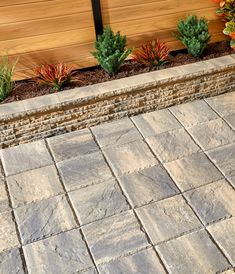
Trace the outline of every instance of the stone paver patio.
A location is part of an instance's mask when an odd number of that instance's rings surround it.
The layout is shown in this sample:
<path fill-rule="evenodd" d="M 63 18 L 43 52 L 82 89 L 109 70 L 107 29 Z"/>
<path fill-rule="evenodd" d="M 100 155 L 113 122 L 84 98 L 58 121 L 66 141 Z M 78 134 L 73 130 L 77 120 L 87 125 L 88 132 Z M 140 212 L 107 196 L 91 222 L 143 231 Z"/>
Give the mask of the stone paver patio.
<path fill-rule="evenodd" d="M 235 91 L 220 96 L 172 107 L 171 108 L 124 119 L 82 130 L 2 150 L 0 152 L 2 170 L 0 174 L 0 274 L 20 274 L 24 273 L 39 274 L 160 274 L 166 273 L 181 274 L 198 274 L 223 273 L 232 274 L 235 266 L 235 155 Z"/>

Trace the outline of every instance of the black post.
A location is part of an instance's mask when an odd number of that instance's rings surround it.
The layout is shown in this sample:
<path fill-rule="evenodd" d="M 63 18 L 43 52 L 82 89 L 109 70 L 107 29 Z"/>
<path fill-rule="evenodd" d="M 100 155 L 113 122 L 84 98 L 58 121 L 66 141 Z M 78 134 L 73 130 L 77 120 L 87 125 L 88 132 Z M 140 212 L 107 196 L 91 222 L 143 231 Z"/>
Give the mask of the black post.
<path fill-rule="evenodd" d="M 93 15 L 95 28 L 96 36 L 97 38 L 97 36 L 102 34 L 103 33 L 103 29 L 102 14 L 101 9 L 100 0 L 92 0 Z"/>

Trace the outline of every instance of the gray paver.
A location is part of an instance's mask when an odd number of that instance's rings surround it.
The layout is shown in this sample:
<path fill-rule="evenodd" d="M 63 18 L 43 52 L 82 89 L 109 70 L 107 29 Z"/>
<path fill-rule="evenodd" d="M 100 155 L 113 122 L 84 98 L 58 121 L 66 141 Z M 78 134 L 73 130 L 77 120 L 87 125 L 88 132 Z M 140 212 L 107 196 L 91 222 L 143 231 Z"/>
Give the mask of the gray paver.
<path fill-rule="evenodd" d="M 231 92 L 218 96 L 206 99 L 206 100 L 212 107 L 214 109 L 222 116 L 225 116 L 235 113 L 235 92 Z"/>
<path fill-rule="evenodd" d="M 175 160 L 199 151 L 200 149 L 194 142 L 188 134 L 184 129 L 178 129 L 180 130 L 176 130 L 163 133 L 160 134 L 146 139 L 153 151 L 159 159 L 163 162 L 167 162 Z"/>
<path fill-rule="evenodd" d="M 58 168 L 59 170 L 65 185 L 68 191 L 78 189 L 85 186 L 91 185 L 97 183 L 103 182 L 112 178 L 113 177 L 109 168 L 104 159 L 102 153 L 98 152 L 81 157 L 75 158 L 58 163 Z"/>
<path fill-rule="evenodd" d="M 129 209 L 129 207 L 126 201 L 124 196 L 122 195 L 121 190 L 118 184 L 115 180 L 111 180 L 106 182 L 84 188 L 71 192 L 69 195 L 70 198 L 77 215 L 82 225 L 116 214 Z"/>
<path fill-rule="evenodd" d="M 204 153 L 196 153 L 187 157 L 165 164 L 165 166 L 175 182 L 182 191 L 188 190 L 192 188 L 198 187 L 211 182 L 216 181 L 223 178 L 223 175 L 215 167 L 205 155 Z"/>
<path fill-rule="evenodd" d="M 206 224 L 217 221 L 221 219 L 235 215 L 235 206 L 234 202 L 235 198 L 235 192 L 232 188 L 229 183 L 224 180 L 221 180 L 213 183 L 185 193 L 185 196 L 198 215 L 201 219 L 204 224 Z"/>
<path fill-rule="evenodd" d="M 142 248 L 149 246 L 149 244 L 145 235 L 142 231 L 134 214 L 130 211 L 128 211 L 112 217 L 101 220 L 85 226 L 82 228 L 88 243 L 88 244 L 96 262 L 99 264 L 121 256 L 123 256 Z"/>
<path fill-rule="evenodd" d="M 0 253 L 0 273 L 3 274 L 24 274 L 23 266 L 20 254 L 19 249 L 11 249 L 13 250 L 9 250 L 2 253 Z"/>
<path fill-rule="evenodd" d="M 96 138 L 96 139 L 101 147 L 117 146 L 138 140 L 142 139 L 142 137 L 129 118 L 125 118 L 113 122 L 111 123 L 104 123 L 106 124 L 96 126 L 92 128 L 91 129 Z"/>
<path fill-rule="evenodd" d="M 13 220 L 13 217 L 11 212 L 7 211 L 7 212 L 0 213 L 0 252 L 4 251 L 5 250 L 10 249 L 19 245 L 18 237 L 17 236 L 15 224 Z"/>
<path fill-rule="evenodd" d="M 209 151 L 208 154 L 211 159 L 214 163 L 226 177 L 230 177 L 228 178 L 235 176 L 235 156 L 234 158 L 235 152 L 235 143 L 230 145 L 225 146 Z"/>
<path fill-rule="evenodd" d="M 224 117 L 225 121 L 229 124 L 232 129 L 235 130 L 235 113 L 233 114 L 232 114 L 228 116 Z"/>
<path fill-rule="evenodd" d="M 190 128 L 187 128 L 188 131 L 193 137 L 200 146 L 205 150 L 213 149 L 214 148 L 228 144 L 229 144 L 235 141 L 235 134 L 233 130 L 221 119 L 215 119 L 217 120 L 208 121 L 210 122 L 200 124 Z"/>
<path fill-rule="evenodd" d="M 10 209 L 8 196 L 5 184 L 3 184 L 5 183 L 0 181 L 0 213 Z"/>
<path fill-rule="evenodd" d="M 166 109 L 162 109 L 164 110 L 156 111 L 132 117 L 132 119 L 137 127 L 143 135 L 144 137 L 148 137 L 152 136 L 168 131 L 181 128 L 180 124 L 171 113 Z"/>
<path fill-rule="evenodd" d="M 89 268 L 93 266 L 93 265 L 86 246 L 81 236 L 79 229 L 69 231 L 49 238 L 47 239 L 30 244 L 24 247 L 23 248 L 29 273 L 36 274 L 47 274 L 51 273 L 62 274 L 70 274 L 77 273 L 81 271 Z"/>
<path fill-rule="evenodd" d="M 187 274 L 191 273 L 198 274 L 212 274 L 219 273 L 229 268 L 230 265 L 216 246 L 211 240 L 208 234 L 203 230 L 180 237 L 160 245 L 156 247 L 167 269 L 170 273 L 179 274 Z"/>
<path fill-rule="evenodd" d="M 234 268 L 235 266 L 235 218 L 231 218 L 231 219 L 221 221 L 212 225 L 208 227 L 209 232 L 211 233 L 213 237 L 233 266 Z"/>
<path fill-rule="evenodd" d="M 185 104 L 177 105 L 170 108 L 171 111 L 182 124 L 186 127 L 192 126 L 201 123 L 209 121 L 218 118 L 218 116 L 207 104 L 207 103 L 202 100 L 199 100 L 191 102 Z"/>
<path fill-rule="evenodd" d="M 145 228 L 153 243 L 156 244 L 184 234 L 193 230 L 201 228 L 202 226 L 200 222 L 189 206 L 187 205 L 182 196 L 176 196 L 171 198 L 170 198 L 139 208 L 136 210 Z"/>
<path fill-rule="evenodd" d="M 235 189 L 235 176 L 231 176 L 233 177 L 228 178 L 228 180 L 233 186 Z"/>
<path fill-rule="evenodd" d="M 44 142 L 45 141 L 38 141 L 34 142 L 20 145 L 15 147 L 3 149 L 4 150 L 0 150 L 0 154 L 6 175 L 11 175 L 32 169 L 37 168 L 48 165 L 53 163 L 50 155 L 48 151 Z"/>
<path fill-rule="evenodd" d="M 61 195 L 44 200 L 28 205 L 20 207 L 15 210 L 15 215 L 23 245 L 24 244 L 30 243 L 46 237 L 51 236 L 56 234 L 76 227 L 76 223 L 74 219 L 73 214 L 70 208 L 65 196 Z"/>
<path fill-rule="evenodd" d="M 112 169 L 117 176 L 119 176 L 123 174 L 132 172 L 152 166 L 158 163 L 158 162 L 153 155 L 148 147 L 146 143 L 145 143 L 141 140 L 126 144 L 116 147 L 107 148 L 103 150 L 106 157 Z"/>
<path fill-rule="evenodd" d="M 143 273 L 150 274 L 164 274 L 166 273 L 158 258 L 156 254 L 152 248 L 149 249 L 145 250 L 144 250 L 132 255 L 118 259 L 106 264 L 100 265 L 98 267 L 101 274 L 145 274 Z"/>
<path fill-rule="evenodd" d="M 51 138 L 47 139 L 49 145 L 56 162 L 62 161 L 71 158 L 75 157 L 82 156 L 95 152 L 96 152 L 100 149 L 99 148 L 95 142 L 92 135 L 88 129 L 84 129 L 78 131 L 61 135 Z"/>
<path fill-rule="evenodd" d="M 64 192 L 61 183 L 57 174 L 56 168 L 52 165 L 28 171 L 18 174 L 7 177 L 7 182 L 9 190 L 11 197 L 13 207 L 16 207 L 33 202 L 35 202 Z"/>
<path fill-rule="evenodd" d="M 119 181 L 127 196 L 129 201 L 133 207 L 144 205 L 154 201 L 157 201 L 174 195 L 179 193 L 178 189 L 172 180 L 163 167 L 159 166 L 155 166 L 148 168 L 129 174 L 124 175 L 119 178 Z"/>

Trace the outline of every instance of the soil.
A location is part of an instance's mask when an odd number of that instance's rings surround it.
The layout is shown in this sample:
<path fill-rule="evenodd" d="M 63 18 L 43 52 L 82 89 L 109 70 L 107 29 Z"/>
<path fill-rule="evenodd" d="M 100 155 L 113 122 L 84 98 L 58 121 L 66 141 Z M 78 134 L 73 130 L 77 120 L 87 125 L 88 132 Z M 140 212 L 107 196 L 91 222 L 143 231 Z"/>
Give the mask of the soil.
<path fill-rule="evenodd" d="M 144 73 L 151 71 L 149 68 L 144 65 L 142 65 L 128 59 L 122 66 L 118 74 L 111 77 L 103 70 L 99 66 L 87 69 L 77 70 L 75 76 L 78 80 L 63 88 L 62 90 L 70 89 L 76 87 L 80 87 L 94 84 L 122 78 L 139 74 Z M 210 44 L 204 52 L 204 55 L 200 58 L 195 58 L 188 54 L 187 50 L 183 50 L 172 52 L 171 53 L 168 59 L 168 63 L 165 65 L 158 68 L 159 69 L 163 69 L 176 66 L 182 65 L 213 58 L 230 54 L 235 52 L 230 48 L 228 40 L 227 41 L 219 42 Z M 19 81 L 15 82 L 13 90 L 9 97 L 0 103 L 5 103 L 22 100 L 39 96 L 48 94 L 56 92 L 52 88 L 45 85 L 41 85 L 37 83 L 31 79 L 32 80 L 27 80 Z"/>

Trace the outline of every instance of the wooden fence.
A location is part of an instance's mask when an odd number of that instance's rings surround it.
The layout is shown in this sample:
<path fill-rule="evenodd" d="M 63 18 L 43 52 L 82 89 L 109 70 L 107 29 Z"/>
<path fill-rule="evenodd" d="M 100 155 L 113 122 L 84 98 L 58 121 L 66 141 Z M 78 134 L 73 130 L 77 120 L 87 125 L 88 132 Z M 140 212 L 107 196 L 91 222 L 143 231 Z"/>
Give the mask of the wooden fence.
<path fill-rule="evenodd" d="M 90 54 L 96 37 L 93 16 L 91 0 L 0 0 L 0 56 L 7 55 L 14 59 L 19 56 L 16 79 L 20 79 L 30 76 L 29 72 L 36 64 L 51 63 L 62 61 L 74 64 L 79 67 L 87 67 L 95 65 L 95 61 Z M 217 6 L 212 0 L 154 0 L 100 0 L 103 20 L 104 25 L 110 25 L 115 31 L 120 30 L 122 34 L 126 34 L 128 38 L 128 45 L 133 46 L 141 45 L 141 43 L 154 37 L 158 37 L 166 42 L 172 50 L 182 48 L 182 46 L 175 38 L 172 34 L 175 31 L 178 20 L 189 14 L 196 14 L 200 16 L 205 16 L 209 21 L 209 28 L 212 35 L 212 41 L 219 41 L 224 39 L 222 32 L 223 24 L 215 14 L 215 10 Z"/>

